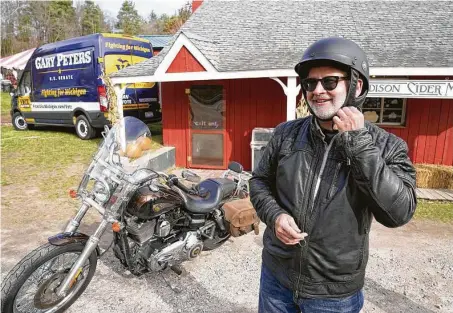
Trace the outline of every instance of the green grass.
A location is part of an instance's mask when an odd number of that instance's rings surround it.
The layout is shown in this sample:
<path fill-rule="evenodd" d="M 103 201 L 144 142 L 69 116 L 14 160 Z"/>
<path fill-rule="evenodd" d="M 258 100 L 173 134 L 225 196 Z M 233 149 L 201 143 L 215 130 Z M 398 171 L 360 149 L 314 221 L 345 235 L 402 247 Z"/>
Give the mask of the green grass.
<path fill-rule="evenodd" d="M 9 185 L 28 184 L 39 187 L 44 196 L 52 197 L 67 196 L 67 190 L 71 187 L 76 187 L 83 173 L 83 169 L 88 165 L 102 138 L 85 141 L 79 139 L 72 128 L 44 127 L 39 127 L 35 130 L 17 131 L 11 126 L 2 125 L 1 130 L 1 186 Z M 162 123 L 153 123 L 148 125 L 151 129 L 153 142 L 152 146 L 153 150 L 160 148 L 162 144 Z M 10 122 L 9 114 L 11 97 L 8 93 L 1 92 L 1 113 L 3 122 Z"/>
<path fill-rule="evenodd" d="M 10 97 L 9 93 L 3 92 L 1 92 L 1 118 L 3 122 L 4 122 L 10 119 L 11 99 L 11 95 Z"/>
<path fill-rule="evenodd" d="M 39 186 L 41 190 L 45 190 L 49 196 L 59 196 L 61 191 L 54 191 L 56 186 L 61 186 L 65 194 L 70 187 L 76 187 L 83 173 L 81 170 L 74 173 L 74 165 L 88 165 L 102 138 L 97 138 L 90 140 L 81 140 L 77 137 L 72 129 L 64 128 L 53 128 L 52 130 L 42 129 L 22 131 L 17 131 L 11 126 L 1 126 L 1 147 L 2 167 L 1 186 L 19 183 L 24 183 L 24 179 L 32 177 Z M 153 136 L 153 142 L 152 149 L 157 149 L 161 147 L 161 141 L 162 135 Z"/>
<path fill-rule="evenodd" d="M 1 148 L 2 166 L 1 185 L 29 184 L 39 187 L 44 194 L 52 198 L 67 194 L 67 190 L 71 187 L 76 187 L 83 173 L 80 171 L 74 171 L 68 170 L 75 164 L 88 165 L 101 139 L 99 138 L 87 141 L 82 141 L 74 134 L 65 129 L 53 131 L 42 130 L 26 131 L 15 131 L 12 126 L 1 126 Z"/>
<path fill-rule="evenodd" d="M 148 124 L 148 126 L 150 130 L 153 137 L 156 135 L 162 135 L 162 122 L 154 122 L 156 123 L 152 123 Z"/>
<path fill-rule="evenodd" d="M 453 202 L 441 201 L 436 201 L 418 200 L 417 208 L 415 214 L 415 219 L 426 219 L 444 222 L 447 223 L 453 223 Z"/>

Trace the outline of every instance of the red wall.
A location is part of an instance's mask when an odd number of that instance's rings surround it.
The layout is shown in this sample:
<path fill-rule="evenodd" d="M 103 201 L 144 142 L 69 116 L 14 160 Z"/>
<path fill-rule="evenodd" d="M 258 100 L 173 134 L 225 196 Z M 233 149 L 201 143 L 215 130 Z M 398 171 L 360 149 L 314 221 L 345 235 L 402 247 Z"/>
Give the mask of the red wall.
<path fill-rule="evenodd" d="M 409 156 L 414 163 L 425 163 L 434 164 L 453 165 L 453 99 L 407 99 L 406 108 L 406 127 L 402 128 L 396 128 L 382 127 L 405 140 L 408 144 L 409 150 Z"/>
<path fill-rule="evenodd" d="M 243 164 L 245 169 L 251 169 L 251 134 L 254 127 L 274 127 L 286 119 L 286 96 L 278 83 L 270 79 L 243 79 L 235 80 L 161 83 L 163 123 L 163 140 L 165 145 L 176 146 L 176 166 L 187 167 L 188 143 L 189 109 L 189 100 L 184 91 L 194 85 L 222 85 L 224 89 L 226 112 L 226 153 L 228 161 L 237 161 Z"/>
<path fill-rule="evenodd" d="M 273 127 L 286 120 L 286 96 L 280 86 L 274 80 L 267 79 L 249 79 L 235 80 L 162 83 L 163 140 L 164 144 L 176 147 L 176 165 L 187 167 L 188 146 L 189 104 L 188 95 L 185 94 L 185 89 L 190 89 L 191 85 L 220 84 L 224 86 L 224 90 L 226 105 L 226 122 L 227 128 L 226 149 L 227 161 L 237 161 L 242 163 L 247 170 L 251 168 L 251 133 L 254 127 Z M 453 165 L 453 99 L 408 99 L 406 105 L 406 127 L 382 127 L 403 139 L 408 143 L 410 159 L 415 163 L 423 163 Z M 200 64 L 186 48 L 182 47 L 167 71 L 168 73 L 195 72 L 205 71 L 204 67 Z M 412 79 L 441 80 L 448 77 L 409 77 Z M 287 79 L 281 79 L 285 84 Z"/>
<path fill-rule="evenodd" d="M 184 89 L 196 84 L 220 84 L 224 86 L 224 90 L 226 105 L 227 142 L 226 147 L 227 161 L 240 161 L 247 170 L 251 168 L 251 133 L 254 127 L 274 127 L 281 122 L 286 120 L 286 98 L 281 87 L 275 82 L 270 79 L 243 79 L 202 82 L 186 82 L 162 83 L 163 136 L 164 144 L 176 147 L 176 166 L 187 167 L 188 143 L 189 101 Z M 415 163 L 423 163 L 453 165 L 453 99 L 407 99 L 406 127 L 382 127 L 405 140 L 408 144 L 410 158 Z"/>
<path fill-rule="evenodd" d="M 200 7 L 203 1 L 204 0 L 193 0 L 192 3 L 192 13 L 196 11 L 198 8 L 199 7 Z"/>
<path fill-rule="evenodd" d="M 202 72 L 206 71 L 204 67 L 195 58 L 185 46 L 183 46 L 175 57 L 172 63 L 168 68 L 167 73 L 171 73 L 192 72 Z"/>

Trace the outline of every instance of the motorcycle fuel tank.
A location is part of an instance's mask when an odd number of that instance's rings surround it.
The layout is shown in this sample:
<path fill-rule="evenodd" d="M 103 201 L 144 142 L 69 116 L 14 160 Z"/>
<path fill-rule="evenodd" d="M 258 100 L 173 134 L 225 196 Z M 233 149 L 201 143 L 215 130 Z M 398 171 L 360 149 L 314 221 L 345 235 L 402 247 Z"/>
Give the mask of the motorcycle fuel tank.
<path fill-rule="evenodd" d="M 173 209 L 181 206 L 183 202 L 180 196 L 175 192 L 171 190 L 162 188 L 158 191 L 152 191 L 146 186 L 138 189 L 136 193 L 132 199 L 129 203 L 127 207 L 127 212 L 142 219 L 146 220 L 154 218 Z"/>

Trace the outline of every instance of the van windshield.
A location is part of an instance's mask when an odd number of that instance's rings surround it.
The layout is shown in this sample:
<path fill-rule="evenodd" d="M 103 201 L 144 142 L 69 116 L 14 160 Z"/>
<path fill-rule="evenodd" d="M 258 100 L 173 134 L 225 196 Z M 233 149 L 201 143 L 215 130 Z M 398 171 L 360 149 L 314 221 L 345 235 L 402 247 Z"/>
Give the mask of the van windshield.
<path fill-rule="evenodd" d="M 19 94 L 23 96 L 28 95 L 30 94 L 31 88 L 31 76 L 30 71 L 25 71 L 20 82 L 19 90 Z"/>

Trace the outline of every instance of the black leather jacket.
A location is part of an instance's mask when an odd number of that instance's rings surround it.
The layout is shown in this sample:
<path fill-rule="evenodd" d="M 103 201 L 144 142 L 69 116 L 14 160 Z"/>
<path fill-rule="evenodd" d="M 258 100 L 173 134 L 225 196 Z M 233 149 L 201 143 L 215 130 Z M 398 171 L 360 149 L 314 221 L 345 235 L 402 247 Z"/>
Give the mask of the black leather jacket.
<path fill-rule="evenodd" d="M 396 227 L 407 223 L 413 215 L 416 207 L 415 182 L 415 170 L 407 154 L 407 145 L 403 140 L 366 121 L 365 128 L 336 135 L 328 146 L 318 125 L 312 117 L 282 123 L 276 128 L 250 181 L 251 200 L 260 218 L 267 226 L 264 236 L 263 262 L 286 287 L 292 289 L 295 297 L 319 298 L 326 297 L 342 297 L 350 295 L 363 287 L 368 254 L 369 231 L 372 217 L 385 226 Z M 308 234 L 305 241 L 293 246 L 285 245 L 275 235 L 274 229 L 276 218 L 282 213 L 288 213 L 294 218 L 300 229 Z"/>

